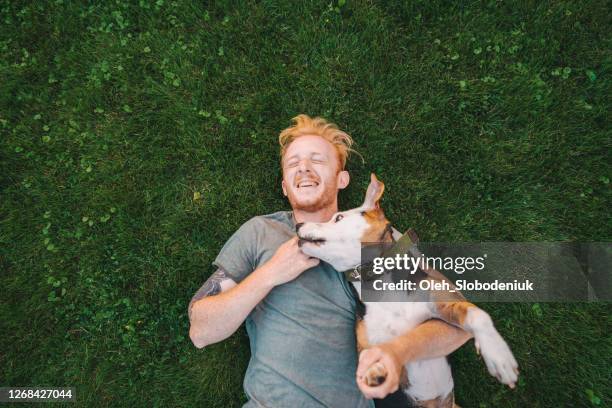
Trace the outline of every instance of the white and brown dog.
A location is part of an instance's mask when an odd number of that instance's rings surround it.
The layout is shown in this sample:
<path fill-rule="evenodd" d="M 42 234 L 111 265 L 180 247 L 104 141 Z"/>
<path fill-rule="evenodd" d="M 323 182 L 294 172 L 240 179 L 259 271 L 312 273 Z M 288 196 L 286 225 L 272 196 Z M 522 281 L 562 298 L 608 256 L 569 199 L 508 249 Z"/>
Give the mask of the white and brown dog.
<path fill-rule="evenodd" d="M 495 328 L 489 315 L 478 307 L 466 301 L 458 291 L 450 300 L 448 291 L 441 298 L 438 292 L 416 290 L 408 294 L 407 302 L 365 302 L 365 312 L 356 325 L 358 346 L 360 351 L 371 346 L 389 341 L 398 334 L 407 332 L 428 319 L 437 318 L 462 328 L 474 336 L 476 347 L 484 359 L 489 372 L 501 382 L 513 387 L 517 380 L 518 365 L 509 347 Z M 318 258 L 330 264 L 338 271 L 352 270 L 361 263 L 362 244 L 382 241 L 392 242 L 392 232 L 388 221 L 379 205 L 379 201 L 384 191 L 384 186 L 373 173 L 364 202 L 359 208 L 337 213 L 328 223 L 303 223 L 296 226 L 301 248 L 305 254 Z M 445 357 L 411 362 L 405 366 L 401 388 L 414 406 L 433 407 L 454 407 L 453 380 L 448 360 Z M 379 364 L 375 364 L 368 369 L 365 381 L 370 386 L 380 385 L 386 379 L 386 369 Z M 352 282 L 357 292 L 361 298 L 361 282 Z M 425 270 L 423 279 L 438 280 Z M 414 301 L 418 296 L 427 296 L 427 301 Z"/>

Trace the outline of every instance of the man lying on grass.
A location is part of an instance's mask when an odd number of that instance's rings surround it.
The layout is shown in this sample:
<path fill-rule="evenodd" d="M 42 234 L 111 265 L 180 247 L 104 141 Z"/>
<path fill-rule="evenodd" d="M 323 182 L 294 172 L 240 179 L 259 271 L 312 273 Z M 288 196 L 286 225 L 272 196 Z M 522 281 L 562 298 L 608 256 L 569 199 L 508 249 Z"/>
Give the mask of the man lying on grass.
<path fill-rule="evenodd" d="M 288 407 L 364 407 L 373 405 L 368 399 L 384 397 L 398 389 L 401 368 L 406 362 L 448 355 L 470 338 L 470 334 L 438 320 L 430 320 L 403 336 L 410 347 L 407 355 L 386 344 L 367 349 L 357 358 L 355 331 L 356 300 L 345 277 L 330 266 L 302 253 L 295 234 L 295 224 L 302 222 L 327 222 L 338 210 L 337 193 L 349 184 L 349 174 L 344 168 L 352 142 L 349 135 L 322 119 L 300 115 L 294 119 L 295 125 L 280 133 L 283 194 L 287 196 L 292 209 L 252 218 L 241 226 L 227 242 L 213 263 L 218 268 L 197 292 L 189 305 L 190 337 L 197 348 L 224 340 L 234 333 L 245 320 L 250 341 L 251 355 L 244 382 L 245 392 L 249 399 L 245 406 Z M 378 387 L 369 387 L 362 381 L 356 381 L 356 377 L 377 361 L 381 361 L 389 371 L 386 381 Z"/>

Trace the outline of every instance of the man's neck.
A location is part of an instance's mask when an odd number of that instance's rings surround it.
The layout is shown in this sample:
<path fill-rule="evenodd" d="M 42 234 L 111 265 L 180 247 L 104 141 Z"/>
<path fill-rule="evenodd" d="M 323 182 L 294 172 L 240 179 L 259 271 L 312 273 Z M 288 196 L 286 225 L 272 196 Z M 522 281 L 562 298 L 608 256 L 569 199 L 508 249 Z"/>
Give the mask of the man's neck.
<path fill-rule="evenodd" d="M 335 204 L 314 212 L 307 212 L 302 210 L 296 209 L 293 210 L 294 219 L 296 223 L 309 222 L 325 222 L 329 221 L 334 214 L 338 212 L 337 203 Z"/>

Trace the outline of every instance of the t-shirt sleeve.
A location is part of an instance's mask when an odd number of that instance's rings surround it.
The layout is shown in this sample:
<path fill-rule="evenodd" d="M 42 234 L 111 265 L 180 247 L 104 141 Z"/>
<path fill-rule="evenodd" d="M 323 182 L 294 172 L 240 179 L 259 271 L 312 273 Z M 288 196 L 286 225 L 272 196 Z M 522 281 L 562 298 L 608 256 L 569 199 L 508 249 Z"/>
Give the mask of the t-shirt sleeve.
<path fill-rule="evenodd" d="M 227 276 L 238 283 L 248 276 L 255 268 L 257 251 L 257 232 L 258 232 L 256 219 L 252 218 L 241 226 L 229 239 L 225 244 L 216 258 L 213 263 L 216 267 L 221 268 L 225 271 Z"/>

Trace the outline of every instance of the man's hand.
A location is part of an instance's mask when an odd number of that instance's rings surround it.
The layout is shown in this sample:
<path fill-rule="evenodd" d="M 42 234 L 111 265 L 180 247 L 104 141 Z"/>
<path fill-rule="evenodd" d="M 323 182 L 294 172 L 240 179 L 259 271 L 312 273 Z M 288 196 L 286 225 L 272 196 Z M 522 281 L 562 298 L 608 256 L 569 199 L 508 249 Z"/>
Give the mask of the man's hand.
<path fill-rule="evenodd" d="M 398 358 L 389 346 L 382 344 L 364 350 L 360 353 L 358 366 L 356 374 L 357 385 L 366 398 L 383 398 L 392 393 L 398 391 L 402 366 Z M 380 385 L 372 385 L 380 382 Z M 385 377 L 381 384 L 382 377 Z"/>
<path fill-rule="evenodd" d="M 281 245 L 270 259 L 265 265 L 268 272 L 267 275 L 272 285 L 276 286 L 293 280 L 303 272 L 319 264 L 320 260 L 317 258 L 310 257 L 302 252 L 298 245 L 298 237 L 294 237 Z"/>
<path fill-rule="evenodd" d="M 225 287 L 214 279 L 211 284 L 210 293 L 214 292 L 214 296 L 205 296 L 190 305 L 189 311 L 191 325 L 190 330 L 190 337 L 196 347 L 201 348 L 225 339 L 235 332 L 248 315 L 275 286 L 288 282 L 294 279 L 304 271 L 317 265 L 321 260 L 303 254 L 297 244 L 297 237 L 289 240 L 280 246 L 272 257 L 263 265 L 254 271 L 238 284 L 233 282 Z"/>

